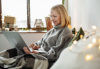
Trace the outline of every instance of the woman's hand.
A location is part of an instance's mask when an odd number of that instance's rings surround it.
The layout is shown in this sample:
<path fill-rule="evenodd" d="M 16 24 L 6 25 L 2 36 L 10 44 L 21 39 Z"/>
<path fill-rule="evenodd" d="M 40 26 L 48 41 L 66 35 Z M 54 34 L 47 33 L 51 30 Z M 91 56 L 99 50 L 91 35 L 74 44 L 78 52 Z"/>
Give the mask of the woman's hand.
<path fill-rule="evenodd" d="M 34 50 L 37 50 L 41 47 L 36 45 L 36 44 L 30 44 L 32 45 L 28 46 Z"/>
<path fill-rule="evenodd" d="M 30 54 L 31 53 L 29 49 L 27 47 L 23 47 L 23 49 L 26 54 Z"/>
<path fill-rule="evenodd" d="M 27 54 L 32 54 L 30 53 L 38 54 L 40 54 L 34 50 L 31 52 L 30 51 L 27 47 L 23 47 L 24 52 Z"/>

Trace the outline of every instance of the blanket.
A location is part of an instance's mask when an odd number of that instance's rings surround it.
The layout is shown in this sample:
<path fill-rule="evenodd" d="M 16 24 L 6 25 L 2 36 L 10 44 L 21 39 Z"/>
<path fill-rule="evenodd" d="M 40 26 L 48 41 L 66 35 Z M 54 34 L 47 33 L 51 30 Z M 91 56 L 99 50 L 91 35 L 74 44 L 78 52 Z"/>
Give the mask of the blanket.
<path fill-rule="evenodd" d="M 48 62 L 47 58 L 44 57 L 40 55 L 36 54 L 24 54 L 20 52 L 15 48 L 7 50 L 5 50 L 0 52 L 0 69 L 47 69 L 48 67 Z"/>

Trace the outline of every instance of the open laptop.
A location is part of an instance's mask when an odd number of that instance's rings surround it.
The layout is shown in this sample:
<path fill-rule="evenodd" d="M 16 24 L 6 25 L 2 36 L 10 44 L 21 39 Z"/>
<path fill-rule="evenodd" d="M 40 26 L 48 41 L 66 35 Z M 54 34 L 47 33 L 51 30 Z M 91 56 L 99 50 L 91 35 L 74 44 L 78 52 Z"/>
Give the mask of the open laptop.
<path fill-rule="evenodd" d="M 19 33 L 14 31 L 2 31 L 4 35 L 12 46 L 12 47 L 17 49 L 23 53 L 26 53 L 23 51 L 23 47 L 27 46 L 28 47 L 30 51 L 32 52 L 32 48 L 29 48 L 29 46 L 28 46 L 27 45 Z M 43 51 L 36 50 L 34 51 L 38 51 L 37 52 L 42 54 L 43 52 L 43 54 L 46 53 L 47 55 L 47 52 Z"/>
<path fill-rule="evenodd" d="M 17 48 L 18 50 L 23 51 L 23 47 L 27 46 L 28 47 L 27 45 L 19 33 L 14 31 L 2 31 L 4 35 L 7 39 L 13 48 Z M 31 47 L 30 49 L 29 47 L 30 51 L 32 51 Z"/>

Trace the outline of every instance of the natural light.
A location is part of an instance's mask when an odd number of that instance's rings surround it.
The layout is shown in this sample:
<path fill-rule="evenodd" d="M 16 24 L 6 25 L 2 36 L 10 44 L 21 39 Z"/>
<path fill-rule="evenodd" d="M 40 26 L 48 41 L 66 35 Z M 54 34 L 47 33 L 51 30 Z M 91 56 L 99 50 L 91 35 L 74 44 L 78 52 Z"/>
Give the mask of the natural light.
<path fill-rule="evenodd" d="M 4 16 L 8 16 L 6 15 L 11 16 L 17 17 L 16 18 L 16 24 L 14 24 L 18 26 L 18 28 L 27 28 L 27 0 L 2 0 L 2 18 L 4 21 Z M 31 28 L 33 28 L 34 27 L 35 19 L 42 19 L 42 23 L 43 22 L 45 27 L 46 27 L 45 18 L 46 16 L 47 18 L 50 14 L 50 8 L 55 5 L 57 4 L 61 4 L 62 2 L 62 0 L 30 0 L 30 14 L 31 20 L 30 18 L 31 22 L 30 20 L 31 24 Z"/>
<path fill-rule="evenodd" d="M 42 19 L 42 20 L 44 24 L 44 26 L 46 26 L 45 19 L 46 16 L 47 18 L 50 14 L 50 11 L 51 7 L 57 4 L 61 4 L 62 2 L 62 0 L 30 0 L 30 4 L 31 18 L 31 27 L 35 26 L 34 25 L 35 19 Z"/>

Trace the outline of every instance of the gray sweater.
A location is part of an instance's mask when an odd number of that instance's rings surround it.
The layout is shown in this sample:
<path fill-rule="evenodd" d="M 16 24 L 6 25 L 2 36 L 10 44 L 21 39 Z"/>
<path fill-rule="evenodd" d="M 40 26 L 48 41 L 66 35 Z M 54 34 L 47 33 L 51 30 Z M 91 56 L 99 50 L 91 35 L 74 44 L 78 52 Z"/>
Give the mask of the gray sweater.
<path fill-rule="evenodd" d="M 47 58 L 49 59 L 47 60 L 53 61 L 57 59 L 64 48 L 66 48 L 73 37 L 71 30 L 67 27 L 60 28 L 60 25 L 56 25 L 58 26 L 54 26 L 54 28 L 53 28 L 44 35 L 40 41 L 36 42 L 37 45 L 41 47 L 38 49 L 46 52 L 48 53 L 43 54 L 41 54 Z"/>

